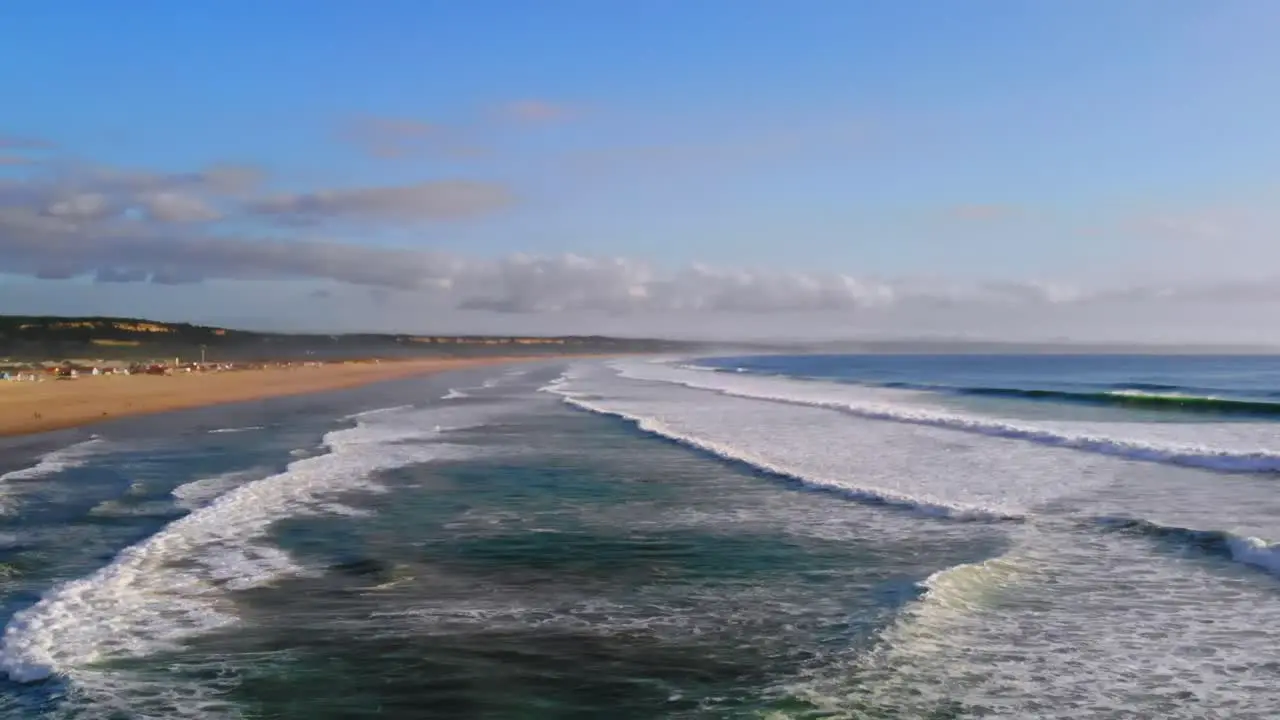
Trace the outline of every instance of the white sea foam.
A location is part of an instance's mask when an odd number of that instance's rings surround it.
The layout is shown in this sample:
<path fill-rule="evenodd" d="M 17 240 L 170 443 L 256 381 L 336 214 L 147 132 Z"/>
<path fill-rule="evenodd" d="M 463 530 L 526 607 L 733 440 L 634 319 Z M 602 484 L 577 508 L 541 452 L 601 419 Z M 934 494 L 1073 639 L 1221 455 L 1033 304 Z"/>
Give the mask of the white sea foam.
<path fill-rule="evenodd" d="M 813 486 L 829 489 L 857 499 L 908 507 L 922 513 L 969 519 L 1018 519 L 1049 501 L 1082 492 L 1107 478 L 1099 470 L 1106 458 L 1035 446 L 1000 438 L 978 437 L 937 428 L 875 422 L 822 408 L 792 404 L 762 403 L 757 400 L 583 374 L 583 378 L 547 388 L 578 408 L 625 418 L 646 431 Z"/>
<path fill-rule="evenodd" d="M 319 504 L 315 508 L 316 512 L 332 515 L 352 518 L 369 517 L 375 514 L 371 511 L 354 507 L 340 503 L 331 502 Z"/>
<path fill-rule="evenodd" d="M 91 439 L 49 452 L 39 457 L 34 465 L 0 475 L 0 482 L 16 480 L 30 480 L 43 478 L 85 464 L 105 447 L 106 442 L 94 435 Z"/>
<path fill-rule="evenodd" d="M 545 385 L 538 388 L 538 392 L 553 392 L 562 391 L 563 386 L 571 379 L 567 372 L 563 372 Z M 564 394 L 563 391 L 558 394 Z"/>
<path fill-rule="evenodd" d="M 356 420 L 386 413 L 393 413 L 413 409 L 412 403 L 384 408 L 378 408 L 351 414 L 344 417 L 343 420 Z"/>
<path fill-rule="evenodd" d="M 880 637 L 875 650 L 853 662 L 837 659 L 795 691 L 838 716 L 927 716 L 961 713 L 1003 718 L 1062 717 L 1275 718 L 1280 712 L 1273 657 L 1280 635 L 1280 603 L 1276 603 L 1274 579 L 1249 569 L 1275 573 L 1280 561 L 1280 524 L 1273 478 L 1251 474 L 1223 477 L 1190 467 L 1128 462 L 1139 445 L 1165 454 L 1146 458 L 1195 466 L 1169 450 L 1192 447 L 1207 466 L 1220 470 L 1222 456 L 1239 461 L 1252 445 L 1262 450 L 1253 460 L 1280 452 L 1273 424 L 1026 423 L 1014 429 L 1059 435 L 1058 440 L 992 431 L 993 419 L 935 406 L 919 393 L 704 372 L 626 361 L 622 378 L 598 365 L 577 366 L 578 380 L 563 380 L 547 388 L 578 407 L 628 418 L 647 431 L 808 481 L 892 493 L 893 500 L 1022 516 L 1025 522 L 1002 525 L 1011 545 L 999 558 L 940 570 L 922 583 L 924 591 Z M 1061 437 L 1112 443 L 1112 450 L 1063 443 Z M 850 408 L 883 407 L 883 416 Z"/>
<path fill-rule="evenodd" d="M 103 517 L 171 517 L 176 514 L 174 506 L 170 503 L 162 501 L 154 501 L 132 504 L 124 502 L 118 499 L 107 499 L 90 508 L 89 515 Z"/>
<path fill-rule="evenodd" d="M 265 477 L 268 473 L 265 469 L 252 468 L 237 470 L 200 478 L 178 486 L 171 491 L 175 505 L 188 510 L 195 510 L 207 505 L 215 499 L 234 488 L 247 482 Z"/>
<path fill-rule="evenodd" d="M 254 431 L 265 429 L 263 426 L 248 426 L 244 427 L 240 427 L 220 428 L 207 431 L 211 434 L 217 434 L 238 433 Z"/>
<path fill-rule="evenodd" d="M 1019 559 L 1016 555 L 1008 554 L 977 562 L 958 565 L 935 572 L 919 584 L 925 593 L 912 609 L 912 613 L 959 612 L 970 611 L 990 604 L 992 596 L 1016 577 L 1019 570 Z"/>
<path fill-rule="evenodd" d="M 1151 534 L 1180 534 L 1181 539 L 1211 545 L 1219 556 L 1274 573 L 1280 564 L 1280 550 L 1271 539 L 1280 536 L 1280 502 L 1271 479 L 1250 474 L 1226 481 L 1193 469 L 1122 462 L 1105 454 L 1085 453 L 993 435 L 913 423 L 884 422 L 829 410 L 810 402 L 778 402 L 730 392 L 709 393 L 677 384 L 613 377 L 598 366 L 579 367 L 579 382 L 561 378 L 546 388 L 576 407 L 628 419 L 644 430 L 720 456 L 744 462 L 806 483 L 835 489 L 853 497 L 912 507 L 927 513 L 964 517 L 1023 518 L 1042 513 L 1048 505 L 1077 518 L 1120 517 L 1126 523 L 1140 523 Z"/>
<path fill-rule="evenodd" d="M 8 483 L 39 480 L 56 475 L 67 470 L 83 466 L 90 462 L 94 456 L 102 452 L 109 445 L 103 440 L 95 436 L 88 440 L 46 453 L 38 458 L 35 464 L 0 475 L 0 516 L 13 512 L 13 500 L 7 496 L 15 489 L 4 485 Z"/>
<path fill-rule="evenodd" d="M 986 563 L 954 568 L 932 577 L 930 591 L 885 632 L 877 649 L 850 667 L 831 667 L 800 693 L 836 712 L 852 707 L 872 716 L 877 711 L 916 717 L 948 712 L 998 718 L 1156 717 L 1186 719 L 1212 717 L 1269 720 L 1280 712 L 1280 693 L 1274 680 L 1274 645 L 1280 641 L 1280 610 L 1273 588 L 1242 575 L 1211 573 L 1192 556 L 1166 555 L 1138 537 L 1026 526 L 1012 554 Z"/>
<path fill-rule="evenodd" d="M 807 474 L 758 454 L 722 443 L 680 432 L 658 420 L 617 410 L 566 395 L 564 399 L 569 405 L 600 414 L 610 415 L 631 421 L 644 431 L 670 439 L 728 460 L 742 462 L 773 474 L 790 478 L 810 485 L 840 492 L 853 498 L 906 507 L 923 513 L 958 518 L 987 519 L 1015 519 L 1019 514 L 991 508 L 956 503 L 952 504 L 923 497 L 907 495 L 881 488 L 857 486 L 834 477 L 816 474 Z"/>
<path fill-rule="evenodd" d="M 623 361 L 613 364 L 623 378 L 672 384 L 739 397 L 833 409 L 868 419 L 935 427 L 1131 459 L 1230 472 L 1280 472 L 1280 441 L 1271 423 L 1235 423 L 1210 426 L 1172 423 L 1027 421 L 958 413 L 930 402 L 928 393 L 855 386 L 845 384 L 702 372 L 664 365 Z"/>
<path fill-rule="evenodd" d="M 433 460 L 441 455 L 443 446 L 424 441 L 436 435 L 431 429 L 440 419 L 461 420 L 454 414 L 389 408 L 381 411 L 361 414 L 356 427 L 329 433 L 324 439 L 330 453 L 293 462 L 281 473 L 237 486 L 141 542 L 122 551 L 109 565 L 82 579 L 66 582 L 49 592 L 35 605 L 15 615 L 6 626 L 0 652 L 0 667 L 12 680 L 29 683 L 58 673 L 75 679 L 77 671 L 101 659 L 135 657 L 180 645 L 186 637 L 237 622 L 232 607 L 226 600 L 226 592 L 269 583 L 285 574 L 302 572 L 285 553 L 262 542 L 272 523 L 286 516 L 333 510 L 332 494 L 370 485 L 370 475 L 380 470 Z"/>
<path fill-rule="evenodd" d="M 459 389 L 454 388 L 450 388 L 447 393 L 440 397 L 443 400 L 447 400 L 460 399 L 470 397 L 467 393 Z"/>
<path fill-rule="evenodd" d="M 1228 535 L 1226 540 L 1232 555 L 1233 559 L 1244 564 L 1261 568 L 1273 574 L 1280 575 L 1280 543 L 1271 542 L 1255 537 L 1243 537 Z"/>
<path fill-rule="evenodd" d="M 1243 565 L 1259 569 L 1280 576 L 1280 544 L 1259 537 L 1216 529 L 1203 530 L 1162 524 L 1145 519 L 1113 516 L 1104 516 L 1094 520 L 1101 526 L 1135 535 L 1169 541 L 1175 544 L 1199 549 L 1207 553 L 1221 555 Z"/>

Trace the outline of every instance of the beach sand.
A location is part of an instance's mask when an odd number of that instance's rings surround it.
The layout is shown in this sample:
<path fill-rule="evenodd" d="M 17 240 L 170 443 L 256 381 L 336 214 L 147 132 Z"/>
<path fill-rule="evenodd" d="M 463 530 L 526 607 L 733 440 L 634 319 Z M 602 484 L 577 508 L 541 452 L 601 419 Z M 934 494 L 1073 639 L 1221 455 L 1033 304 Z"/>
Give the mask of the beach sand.
<path fill-rule="evenodd" d="M 169 376 L 143 375 L 116 375 L 90 376 L 67 380 L 48 379 L 42 382 L 0 382 L 0 436 L 20 435 L 61 429 L 126 416 L 346 388 L 382 381 L 448 370 L 533 359 L 529 357 L 513 358 L 484 358 L 403 360 L 374 363 L 347 363 L 202 373 L 180 373 Z"/>

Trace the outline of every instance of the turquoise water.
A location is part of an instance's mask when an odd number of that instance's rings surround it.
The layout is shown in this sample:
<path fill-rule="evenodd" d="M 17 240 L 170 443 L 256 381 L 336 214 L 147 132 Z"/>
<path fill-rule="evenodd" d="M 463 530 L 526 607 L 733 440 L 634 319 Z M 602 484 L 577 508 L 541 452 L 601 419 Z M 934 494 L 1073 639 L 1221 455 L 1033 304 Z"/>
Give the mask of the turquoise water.
<path fill-rule="evenodd" d="M 1265 356 L 1037 355 L 813 355 L 795 356 L 775 355 L 700 359 L 699 364 L 726 371 L 931 392 L 959 408 L 1036 417 L 1066 417 L 1076 419 L 1110 419 L 1125 417 L 1162 422 L 1200 422 L 1209 414 L 1214 422 L 1256 418 L 1280 419 L 1280 357 Z"/>
<path fill-rule="evenodd" d="M 1053 355 L 772 355 L 702 359 L 699 364 L 721 368 L 741 368 L 751 372 L 817 379 L 852 381 L 890 387 L 911 387 L 927 389 L 1053 391 L 1065 393 L 1099 393 L 1115 389 L 1193 394 L 1213 394 L 1226 399 L 1261 400 L 1280 398 L 1280 356 L 1251 356 Z"/>
<path fill-rule="evenodd" d="M 1280 627 L 1269 549 L 1280 507 L 1266 473 L 1226 473 L 1169 462 L 980 432 L 1005 417 L 969 409 L 971 427 L 920 424 L 920 412 L 958 412 L 950 398 L 891 388 L 867 400 L 859 387 L 627 361 L 566 363 L 455 373 L 338 393 L 133 420 L 11 445 L 3 460 L 0 577 L 6 627 L 0 658 L 0 717 L 486 718 L 1133 717 L 1271 717 L 1280 706 L 1270 654 Z M 1250 422 L 1149 423 L 1127 418 L 1131 432 L 1195 432 L 1200 442 L 1261 432 Z M 862 417 L 855 403 L 872 401 L 906 415 Z M 1173 442 L 1179 438 L 1141 435 L 1132 441 Z"/>

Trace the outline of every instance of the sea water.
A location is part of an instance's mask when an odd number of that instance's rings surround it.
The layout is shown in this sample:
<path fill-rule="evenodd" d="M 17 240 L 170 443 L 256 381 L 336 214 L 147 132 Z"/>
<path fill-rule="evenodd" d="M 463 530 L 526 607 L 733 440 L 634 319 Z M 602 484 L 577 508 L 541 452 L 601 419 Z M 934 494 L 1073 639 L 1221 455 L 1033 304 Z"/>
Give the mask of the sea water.
<path fill-rule="evenodd" d="M 1268 718 L 1280 715 L 1280 558 L 1279 432 L 1267 405 L 1280 389 L 1275 360 L 1218 358 L 769 358 L 566 361 L 458 372 L 334 393 L 132 419 L 10 444 L 0 460 L 1 717 L 454 718 L 965 718 Z"/>

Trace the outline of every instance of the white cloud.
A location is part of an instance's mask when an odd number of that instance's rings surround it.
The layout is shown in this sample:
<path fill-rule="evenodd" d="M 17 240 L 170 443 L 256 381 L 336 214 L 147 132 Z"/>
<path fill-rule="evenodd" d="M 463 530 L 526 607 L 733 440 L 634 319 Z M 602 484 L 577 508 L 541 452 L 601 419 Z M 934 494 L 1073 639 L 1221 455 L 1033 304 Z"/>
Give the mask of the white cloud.
<path fill-rule="evenodd" d="M 485 215 L 514 203 L 513 195 L 505 186 L 494 183 L 459 180 L 421 182 L 415 185 L 341 189 L 277 195 L 258 200 L 249 206 L 249 211 L 266 216 L 274 216 L 298 222 L 317 222 L 338 218 L 371 219 L 381 221 L 408 221 L 458 219 Z"/>
<path fill-rule="evenodd" d="M 162 191 L 144 194 L 140 199 L 150 218 L 159 222 L 174 223 L 188 223 L 212 221 L 221 217 L 221 213 L 202 198 L 181 192 Z"/>
<path fill-rule="evenodd" d="M 105 217 L 111 213 L 112 209 L 106 195 L 99 193 L 77 193 L 54 200 L 45 209 L 45 213 L 51 216 L 56 217 L 75 219 L 95 219 Z"/>
<path fill-rule="evenodd" d="M 418 323 L 408 306 L 470 319 L 485 317 L 512 325 L 583 322 L 648 327 L 647 322 L 705 332 L 714 317 L 717 331 L 753 322 L 774 332 L 799 332 L 801 317 L 825 333 L 855 325 L 861 329 L 944 332 L 973 327 L 984 333 L 1045 331 L 1130 322 L 1151 325 L 1221 306 L 1224 314 L 1280 304 L 1280 285 L 1255 271 L 1271 266 L 1257 261 L 1247 280 L 1211 276 L 1200 264 L 1187 277 L 1139 282 L 1122 278 L 1109 285 L 1032 279 L 886 278 L 852 269 L 738 268 L 712 263 L 668 269 L 638 258 L 516 254 L 498 257 L 438 252 L 421 245 L 393 248 L 310 237 L 297 228 L 334 232 L 334 228 L 397 227 L 482 216 L 501 211 L 515 201 L 503 184 L 460 180 L 436 180 L 396 186 L 337 188 L 262 196 L 263 174 L 252 167 L 218 166 L 191 173 L 155 173 L 96 168 L 0 180 L 0 272 L 44 279 L 93 278 L 100 293 L 126 293 L 146 284 L 170 286 L 161 292 L 174 293 L 233 282 L 258 283 L 264 293 L 289 281 L 325 285 L 331 294 L 325 305 L 350 302 L 349 292 Z M 1173 220 L 1160 215 L 1143 226 L 1164 247 L 1211 256 L 1247 229 L 1274 227 L 1258 218 L 1190 216 Z M 990 221 L 1006 215 L 994 205 L 955 209 L 957 217 Z M 313 286 L 298 296 L 317 302 Z"/>
<path fill-rule="evenodd" d="M 1202 303 L 1270 303 L 1280 299 L 1274 285 L 1263 281 L 1097 286 L 1024 280 L 969 282 L 944 278 L 876 278 L 853 272 L 743 269 L 700 264 L 668 271 L 639 259 L 587 257 L 581 255 L 476 257 L 417 249 L 387 248 L 282 235 L 229 234 L 212 230 L 204 224 L 224 217 L 243 220 L 257 213 L 319 223 L 331 218 L 394 222 L 447 219 L 494 211 L 511 200 L 502 186 L 444 181 L 397 187 L 325 190 L 247 201 L 248 215 L 225 192 L 240 191 L 246 181 L 203 173 L 168 176 L 108 172 L 74 184 L 10 183 L 0 187 L 0 267 L 7 272 L 52 279 L 90 275 L 101 283 L 191 284 L 207 280 L 318 281 L 411 293 L 440 306 L 502 314 L 566 314 L 591 312 L 615 315 L 701 313 L 744 315 L 898 313 L 918 317 L 961 309 L 1011 308 L 1020 312 L 1064 306 Z"/>

